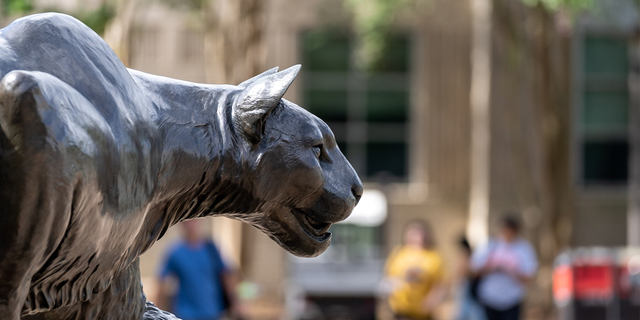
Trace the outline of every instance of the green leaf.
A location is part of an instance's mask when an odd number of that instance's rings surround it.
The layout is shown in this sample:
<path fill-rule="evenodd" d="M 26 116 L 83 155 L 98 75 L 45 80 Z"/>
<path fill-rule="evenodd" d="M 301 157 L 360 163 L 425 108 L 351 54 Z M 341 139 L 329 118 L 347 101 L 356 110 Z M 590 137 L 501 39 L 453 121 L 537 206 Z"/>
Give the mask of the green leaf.
<path fill-rule="evenodd" d="M 116 13 L 112 6 L 105 3 L 101 5 L 98 9 L 91 11 L 76 14 L 75 17 L 84 23 L 97 33 L 101 35 L 104 33 L 106 25 L 113 19 Z"/>
<path fill-rule="evenodd" d="M 547 10 L 551 11 L 566 10 L 572 13 L 576 13 L 584 10 L 588 10 L 594 7 L 595 0 L 520 0 L 524 3 L 528 5 L 533 6 L 540 4 L 544 6 Z"/>
<path fill-rule="evenodd" d="M 356 47 L 353 53 L 356 66 L 361 69 L 370 69 L 380 58 L 383 55 L 386 44 L 386 36 L 389 31 L 395 15 L 400 9 L 408 4 L 408 0 L 344 0 L 344 7 L 353 14 L 353 26 L 356 37 Z"/>
<path fill-rule="evenodd" d="M 31 0 L 2 0 L 2 4 L 3 14 L 6 16 L 19 15 L 23 15 L 32 11 L 33 7 Z"/>

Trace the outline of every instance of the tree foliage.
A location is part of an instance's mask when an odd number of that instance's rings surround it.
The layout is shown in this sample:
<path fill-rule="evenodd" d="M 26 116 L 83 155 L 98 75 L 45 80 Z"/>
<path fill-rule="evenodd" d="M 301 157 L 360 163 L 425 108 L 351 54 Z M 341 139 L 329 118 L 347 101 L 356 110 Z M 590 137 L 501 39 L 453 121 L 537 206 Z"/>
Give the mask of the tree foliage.
<path fill-rule="evenodd" d="M 104 33 L 106 25 L 114 18 L 115 14 L 114 5 L 108 0 L 104 0 L 99 7 L 93 10 L 80 10 L 73 12 L 64 12 L 75 17 L 87 25 L 97 33 L 102 35 Z M 22 16 L 33 13 L 39 12 L 44 9 L 42 8 L 36 8 L 32 0 L 1 0 L 1 12 L 2 16 L 15 18 L 17 16 Z M 54 8 L 44 8 L 46 10 L 43 11 L 61 11 L 57 8 L 53 7 Z"/>
<path fill-rule="evenodd" d="M 5 16 L 22 15 L 27 13 L 33 10 L 33 5 L 31 0 L 1 0 L 2 8 L 2 14 Z"/>
<path fill-rule="evenodd" d="M 411 2 L 408 0 L 344 0 L 344 6 L 352 14 L 353 24 L 353 28 L 356 38 L 356 45 L 353 58 L 357 67 L 364 69 L 368 69 L 381 57 L 384 52 L 386 41 L 386 36 L 390 29 L 397 12 Z"/>
<path fill-rule="evenodd" d="M 568 10 L 573 12 L 577 12 L 589 9 L 593 7 L 595 3 L 595 0 L 520 0 L 528 5 L 534 6 L 537 5 L 543 5 L 547 9 L 553 11 L 563 10 Z"/>
<path fill-rule="evenodd" d="M 115 17 L 116 11 L 113 6 L 109 2 L 104 2 L 101 6 L 94 10 L 81 12 L 74 14 L 75 17 L 84 23 L 97 33 L 103 35 L 107 24 Z"/>
<path fill-rule="evenodd" d="M 369 69 L 383 55 L 386 44 L 386 37 L 398 12 L 415 1 L 431 1 L 429 0 L 343 0 L 344 7 L 352 14 L 352 25 L 356 38 L 357 45 L 354 51 L 354 60 L 357 66 L 363 69 Z M 540 5 L 550 12 L 556 12 L 563 11 L 573 16 L 581 12 L 593 9 L 597 6 L 596 0 L 518 0 L 530 6 L 536 6 Z M 192 2 L 197 2 L 202 0 L 189 0 Z M 639 4 L 640 0 L 632 0 Z"/>

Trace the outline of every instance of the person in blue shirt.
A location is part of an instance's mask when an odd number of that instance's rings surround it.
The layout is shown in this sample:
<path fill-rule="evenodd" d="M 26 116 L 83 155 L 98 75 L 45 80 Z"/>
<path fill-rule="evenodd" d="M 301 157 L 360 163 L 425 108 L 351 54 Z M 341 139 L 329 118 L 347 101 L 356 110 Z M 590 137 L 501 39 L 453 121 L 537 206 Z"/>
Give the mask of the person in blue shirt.
<path fill-rule="evenodd" d="M 473 254 L 471 260 L 471 268 L 480 278 L 477 290 L 478 300 L 483 305 L 488 320 L 519 320 L 521 311 L 521 307 L 525 294 L 527 283 L 533 279 L 538 268 L 538 264 L 534 249 L 528 242 L 519 236 L 520 225 L 517 219 L 510 215 L 502 218 L 500 236 L 477 249 Z"/>
<path fill-rule="evenodd" d="M 177 282 L 177 291 L 170 302 L 172 313 L 184 320 L 215 320 L 220 319 L 228 307 L 232 313 L 239 313 L 238 301 L 235 294 L 235 275 L 225 264 L 218 250 L 213 242 L 203 237 L 199 229 L 197 220 L 182 222 L 183 234 L 184 238 L 172 247 L 160 268 L 160 296 L 166 296 L 167 292 L 166 284 L 168 276 L 174 278 Z"/>

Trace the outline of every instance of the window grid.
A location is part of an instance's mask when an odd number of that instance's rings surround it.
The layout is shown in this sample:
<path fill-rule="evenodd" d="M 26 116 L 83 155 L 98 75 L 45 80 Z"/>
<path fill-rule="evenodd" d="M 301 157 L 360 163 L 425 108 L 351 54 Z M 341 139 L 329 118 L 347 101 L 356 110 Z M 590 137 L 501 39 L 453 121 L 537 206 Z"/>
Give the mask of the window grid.
<path fill-rule="evenodd" d="M 587 35 L 583 38 L 581 74 L 583 75 L 581 83 L 581 120 L 580 128 L 582 154 L 581 175 L 583 183 L 587 185 L 619 185 L 627 183 L 628 165 L 629 96 L 627 80 L 628 73 L 627 38 L 619 36 Z"/>
<path fill-rule="evenodd" d="M 322 118 L 333 130 L 340 148 L 363 178 L 368 179 L 406 180 L 408 161 L 408 127 L 409 101 L 408 46 L 407 37 L 398 37 L 390 42 L 396 46 L 400 38 L 404 43 L 404 54 L 396 55 L 391 58 L 389 64 L 395 67 L 365 73 L 357 69 L 349 62 L 353 41 L 347 37 L 333 35 L 335 41 L 316 51 L 327 54 L 314 56 L 314 52 L 318 47 L 308 40 L 314 36 L 313 31 L 303 35 L 303 65 L 310 66 L 304 70 L 304 87 L 305 107 Z M 333 53 L 334 59 L 329 58 Z M 397 68 L 398 64 L 404 67 Z"/>

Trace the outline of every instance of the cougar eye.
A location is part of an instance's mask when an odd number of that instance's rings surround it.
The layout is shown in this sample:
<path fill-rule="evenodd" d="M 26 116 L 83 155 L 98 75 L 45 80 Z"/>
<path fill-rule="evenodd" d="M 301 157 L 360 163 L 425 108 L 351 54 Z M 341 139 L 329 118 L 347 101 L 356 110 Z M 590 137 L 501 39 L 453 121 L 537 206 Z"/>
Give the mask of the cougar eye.
<path fill-rule="evenodd" d="M 317 145 L 313 147 L 313 151 L 317 158 L 321 158 L 320 157 L 322 153 L 322 145 Z"/>

